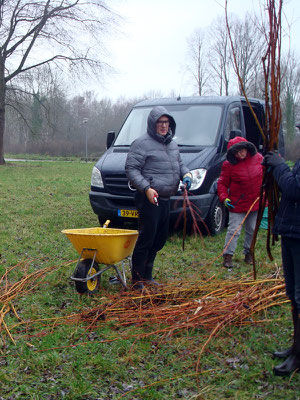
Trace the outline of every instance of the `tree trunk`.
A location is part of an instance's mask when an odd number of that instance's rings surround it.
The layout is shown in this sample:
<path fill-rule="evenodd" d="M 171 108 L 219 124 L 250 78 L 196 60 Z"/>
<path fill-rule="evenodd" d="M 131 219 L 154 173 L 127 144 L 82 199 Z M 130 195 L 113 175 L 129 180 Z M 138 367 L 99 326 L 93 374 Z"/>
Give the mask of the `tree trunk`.
<path fill-rule="evenodd" d="M 5 121 L 5 102 L 6 88 L 6 84 L 4 74 L 4 64 L 1 58 L 0 60 L 0 165 L 1 165 L 5 164 L 4 155 L 4 143 Z"/>

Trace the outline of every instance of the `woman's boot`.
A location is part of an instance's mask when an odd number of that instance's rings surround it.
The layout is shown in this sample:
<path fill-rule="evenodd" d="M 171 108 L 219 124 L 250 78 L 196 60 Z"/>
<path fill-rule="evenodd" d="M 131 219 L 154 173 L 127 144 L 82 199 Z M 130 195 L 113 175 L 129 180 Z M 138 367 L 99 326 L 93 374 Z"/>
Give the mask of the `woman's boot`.
<path fill-rule="evenodd" d="M 234 257 L 230 254 L 224 254 L 223 257 L 223 265 L 225 268 L 229 268 L 229 269 L 233 268 L 232 261 L 232 257 Z"/>
<path fill-rule="evenodd" d="M 295 370 L 300 369 L 300 320 L 299 315 L 298 315 L 296 328 L 295 333 L 294 343 L 292 347 L 291 352 L 289 356 L 281 365 L 274 367 L 274 374 L 277 375 L 283 376 L 288 375 L 295 371 Z"/>
<path fill-rule="evenodd" d="M 293 342 L 295 339 L 295 335 L 297 323 L 298 316 L 298 312 L 296 304 L 292 303 L 291 306 L 292 317 L 293 323 L 294 332 L 293 337 Z M 291 353 L 293 347 L 293 343 L 292 346 L 287 349 L 279 351 L 275 351 L 273 354 L 273 356 L 277 358 L 286 359 Z"/>

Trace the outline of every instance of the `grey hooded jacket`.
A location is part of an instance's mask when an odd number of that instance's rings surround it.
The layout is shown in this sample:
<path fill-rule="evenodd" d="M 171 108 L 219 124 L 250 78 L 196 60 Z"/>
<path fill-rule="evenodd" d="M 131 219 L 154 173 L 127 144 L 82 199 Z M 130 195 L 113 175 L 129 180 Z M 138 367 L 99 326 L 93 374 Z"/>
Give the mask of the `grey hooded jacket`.
<path fill-rule="evenodd" d="M 150 187 L 156 190 L 161 198 L 168 198 L 172 195 L 176 194 L 180 180 L 189 171 L 182 161 L 177 144 L 172 139 L 175 133 L 176 124 L 172 116 L 168 114 L 166 109 L 162 106 L 158 106 L 153 108 L 148 117 L 147 124 L 147 133 L 137 139 L 132 143 L 127 157 L 126 166 L 126 171 L 127 177 L 136 189 L 143 192 Z M 170 123 L 168 133 L 164 136 L 160 135 L 156 133 L 156 122 L 163 115 L 168 116 Z"/>

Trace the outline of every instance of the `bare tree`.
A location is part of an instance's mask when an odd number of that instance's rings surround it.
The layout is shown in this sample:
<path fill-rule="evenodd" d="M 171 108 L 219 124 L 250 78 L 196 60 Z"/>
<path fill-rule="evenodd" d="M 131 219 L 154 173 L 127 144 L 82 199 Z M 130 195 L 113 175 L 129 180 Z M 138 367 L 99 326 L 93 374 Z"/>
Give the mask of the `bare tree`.
<path fill-rule="evenodd" d="M 0 2 L 0 131 L 0 164 L 4 164 L 3 140 L 5 131 L 5 117 L 7 88 L 16 89 L 14 83 L 17 77 L 35 68 L 51 63 L 62 69 L 66 67 L 73 72 L 82 75 L 87 72 L 94 73 L 102 73 L 106 65 L 101 59 L 103 55 L 103 37 L 113 22 L 113 14 L 107 7 L 104 1 L 96 0 L 11 0 Z"/>
<path fill-rule="evenodd" d="M 197 94 L 200 96 L 204 95 L 206 91 L 206 87 L 210 76 L 208 69 L 207 55 L 205 45 L 205 33 L 200 29 L 194 32 L 188 41 L 188 54 L 190 61 L 187 66 L 187 71 L 191 75 L 194 85 L 197 90 Z"/>
<path fill-rule="evenodd" d="M 224 18 L 218 18 L 213 24 L 211 28 L 210 36 L 211 40 L 211 45 L 209 61 L 212 71 L 212 78 L 216 84 L 218 94 L 222 96 L 223 95 L 229 95 L 229 86 L 231 70 L 230 44 L 229 42 L 225 20 Z"/>
<path fill-rule="evenodd" d="M 295 134 L 296 116 L 296 104 L 299 103 L 300 97 L 300 66 L 299 59 L 293 52 L 288 54 L 284 57 L 282 57 L 281 69 L 282 75 L 282 88 L 281 86 L 282 97 L 283 121 L 286 133 L 286 136 L 289 143 L 293 142 Z"/>
<path fill-rule="evenodd" d="M 233 49 L 236 59 L 236 64 L 233 62 L 234 68 L 238 69 L 241 80 L 245 91 L 249 94 L 249 89 L 256 91 L 257 89 L 255 84 L 257 84 L 259 75 L 262 73 L 261 60 L 264 47 L 263 37 L 255 22 L 258 18 L 247 13 L 243 20 L 236 18 L 231 18 L 230 29 L 233 42 Z M 243 96 L 243 92 L 240 81 L 238 80 L 239 94 Z"/>

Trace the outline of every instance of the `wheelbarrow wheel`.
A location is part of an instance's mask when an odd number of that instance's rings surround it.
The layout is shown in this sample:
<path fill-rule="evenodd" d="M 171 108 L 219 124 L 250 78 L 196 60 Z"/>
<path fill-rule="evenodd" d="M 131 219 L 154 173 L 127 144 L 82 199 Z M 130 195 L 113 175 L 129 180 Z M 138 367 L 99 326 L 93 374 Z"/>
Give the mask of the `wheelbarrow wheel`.
<path fill-rule="evenodd" d="M 98 262 L 94 262 L 93 266 L 91 267 L 93 260 L 91 259 L 85 259 L 81 261 L 80 261 L 77 267 L 76 273 L 75 273 L 74 277 L 83 279 L 93 275 L 99 271 L 99 267 L 97 263 Z M 77 292 L 82 294 L 85 293 L 90 294 L 94 294 L 98 289 L 100 285 L 100 275 L 96 276 L 96 277 L 85 282 L 75 281 L 75 285 Z"/>

